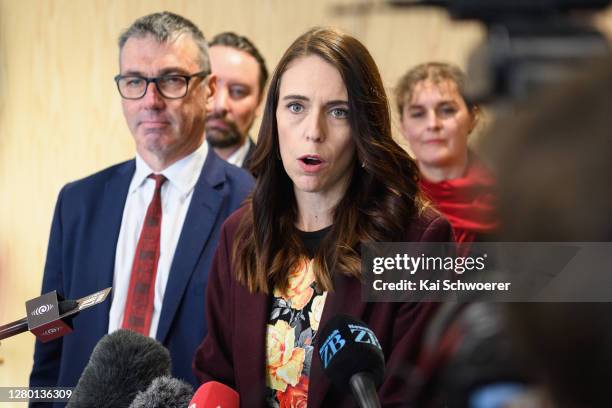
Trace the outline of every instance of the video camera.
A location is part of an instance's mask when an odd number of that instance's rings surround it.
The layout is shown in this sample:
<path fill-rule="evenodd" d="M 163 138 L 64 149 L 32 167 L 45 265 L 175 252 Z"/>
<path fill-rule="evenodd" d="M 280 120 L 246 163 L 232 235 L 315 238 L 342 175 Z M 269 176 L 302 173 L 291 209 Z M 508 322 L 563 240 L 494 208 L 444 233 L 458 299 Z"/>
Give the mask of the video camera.
<path fill-rule="evenodd" d="M 433 6 L 446 8 L 453 19 L 460 20 L 476 20 L 482 22 L 487 30 L 487 38 L 472 54 L 467 69 L 466 98 L 476 103 L 493 103 L 522 102 L 543 86 L 559 82 L 575 73 L 588 62 L 610 55 L 610 48 L 605 36 L 594 27 L 583 12 L 605 9 L 612 0 L 387 0 L 388 5 L 405 7 L 414 6 Z"/>

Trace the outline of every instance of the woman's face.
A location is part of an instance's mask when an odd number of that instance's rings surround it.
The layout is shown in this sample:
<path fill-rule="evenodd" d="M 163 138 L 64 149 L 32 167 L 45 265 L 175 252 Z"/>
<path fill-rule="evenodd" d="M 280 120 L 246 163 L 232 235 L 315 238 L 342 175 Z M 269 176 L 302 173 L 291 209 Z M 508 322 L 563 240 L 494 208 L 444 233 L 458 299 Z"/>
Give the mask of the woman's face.
<path fill-rule="evenodd" d="M 402 133 L 408 142 L 417 161 L 429 167 L 448 167 L 462 162 L 466 157 L 468 136 L 475 124 L 475 119 L 468 109 L 454 82 L 448 79 L 437 83 L 427 80 L 416 83 L 414 87 L 411 100 L 407 100 L 402 113 L 401 122 Z"/>
<path fill-rule="evenodd" d="M 338 199 L 344 194 L 351 170 L 355 147 L 348 118 L 350 114 L 349 110 L 347 90 L 338 70 L 318 56 L 311 55 L 299 58 L 290 63 L 288 68 L 282 76 L 279 89 L 279 98 L 276 113 L 281 158 L 286 172 L 293 182 L 296 193 L 318 193 Z"/>

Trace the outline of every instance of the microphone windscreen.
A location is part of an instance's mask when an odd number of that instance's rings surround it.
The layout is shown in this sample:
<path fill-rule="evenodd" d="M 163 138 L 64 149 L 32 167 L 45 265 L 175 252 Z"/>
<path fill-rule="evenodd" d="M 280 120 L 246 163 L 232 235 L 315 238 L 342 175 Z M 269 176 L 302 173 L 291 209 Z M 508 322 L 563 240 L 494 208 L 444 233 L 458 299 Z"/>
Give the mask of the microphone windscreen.
<path fill-rule="evenodd" d="M 82 374 L 66 407 L 83 408 L 94 407 L 98 408 L 127 407 L 133 400 L 138 392 L 145 390 L 155 378 L 169 375 L 171 364 L 169 352 L 159 343 L 153 339 L 129 330 L 121 329 L 103 337 L 94 348 L 89 361 Z"/>
<path fill-rule="evenodd" d="M 188 405 L 193 395 L 193 388 L 188 384 L 183 381 L 167 376 L 155 378 L 146 390 L 138 393 L 129 407 L 130 408 L 186 408 Z"/>
<path fill-rule="evenodd" d="M 189 404 L 188 408 L 215 408 L 219 407 L 224 408 L 240 408 L 240 401 L 238 393 L 231 388 L 221 383 L 214 381 L 210 381 L 200 386 L 191 400 Z"/>
<path fill-rule="evenodd" d="M 378 340 L 372 330 L 359 320 L 347 315 L 336 315 L 317 334 L 316 343 L 324 371 L 335 386 L 342 388 L 348 388 L 351 377 L 358 373 L 369 373 L 377 388 L 382 383 L 384 375 L 384 355 Z"/>

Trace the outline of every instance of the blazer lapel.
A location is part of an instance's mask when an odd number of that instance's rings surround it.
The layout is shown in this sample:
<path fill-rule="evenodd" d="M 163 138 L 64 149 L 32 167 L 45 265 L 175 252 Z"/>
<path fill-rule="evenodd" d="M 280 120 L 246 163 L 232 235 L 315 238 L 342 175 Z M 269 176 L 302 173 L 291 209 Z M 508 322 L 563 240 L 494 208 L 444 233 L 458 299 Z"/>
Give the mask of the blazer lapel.
<path fill-rule="evenodd" d="M 164 297 L 157 335 L 157 340 L 164 343 L 173 320 L 188 283 L 200 258 L 200 255 L 209 239 L 221 210 L 223 199 L 223 195 L 216 187 L 225 182 L 225 173 L 216 156 L 210 148 L 208 154 L 193 193 L 192 199 L 182 229 L 174 256 Z"/>
<path fill-rule="evenodd" d="M 236 354 L 234 358 L 234 370 L 241 396 L 241 400 L 245 401 L 245 406 L 251 407 L 262 406 L 265 396 L 264 392 L 266 385 L 265 375 L 266 365 L 266 341 L 268 314 L 269 296 L 260 294 L 254 295 L 248 292 L 246 287 L 239 285 L 236 291 L 235 326 L 234 343 L 239 344 L 239 348 L 234 348 Z"/>
<path fill-rule="evenodd" d="M 100 210 L 100 218 L 102 226 L 94 239 L 98 242 L 98 248 L 96 268 L 92 275 L 96 277 L 96 290 L 100 290 L 113 285 L 113 279 L 117 242 L 121 226 L 123 213 L 130 183 L 135 170 L 135 162 L 132 160 L 117 169 L 117 174 L 106 182 L 104 194 L 101 199 Z M 111 302 L 107 302 L 93 309 L 97 315 L 98 325 L 104 333 L 108 330 L 108 324 Z"/>
<path fill-rule="evenodd" d="M 251 136 L 247 136 L 248 138 L 249 144 L 249 148 L 246 155 L 245 156 L 242 166 L 243 169 L 248 170 L 248 166 L 250 165 L 250 161 L 252 157 L 256 147 L 255 143 L 254 143 L 250 137 Z"/>
<path fill-rule="evenodd" d="M 357 318 L 361 318 L 365 309 L 367 304 L 361 300 L 361 284 L 357 279 L 348 277 L 343 275 L 336 274 L 334 277 L 334 291 L 328 294 L 319 326 L 319 328 L 324 328 L 328 321 L 333 317 L 339 314 L 345 314 Z M 318 341 L 316 341 L 309 381 L 308 398 L 308 407 L 320 407 L 323 403 L 323 399 L 331 385 L 323 369 L 319 355 Z"/>

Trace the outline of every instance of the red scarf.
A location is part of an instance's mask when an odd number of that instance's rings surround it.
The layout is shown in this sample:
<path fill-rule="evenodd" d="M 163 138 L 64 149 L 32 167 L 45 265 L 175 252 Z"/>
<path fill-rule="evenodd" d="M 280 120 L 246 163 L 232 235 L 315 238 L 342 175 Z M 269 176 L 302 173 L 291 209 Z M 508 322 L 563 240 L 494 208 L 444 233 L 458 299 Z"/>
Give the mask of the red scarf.
<path fill-rule="evenodd" d="M 474 241 L 478 234 L 489 234 L 496 230 L 499 225 L 496 211 L 497 203 L 497 196 L 495 192 L 495 180 L 491 174 L 474 154 L 469 153 L 468 166 L 463 177 L 439 182 L 431 182 L 422 178 L 419 185 L 425 194 L 442 214 L 448 219 L 454 230 L 457 243 L 469 243 Z"/>

